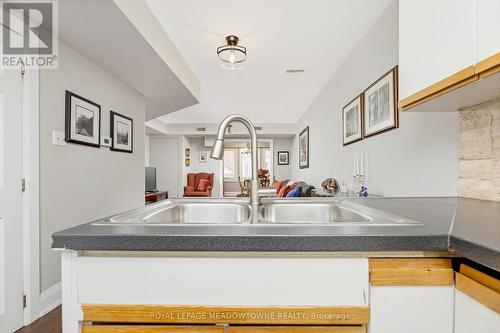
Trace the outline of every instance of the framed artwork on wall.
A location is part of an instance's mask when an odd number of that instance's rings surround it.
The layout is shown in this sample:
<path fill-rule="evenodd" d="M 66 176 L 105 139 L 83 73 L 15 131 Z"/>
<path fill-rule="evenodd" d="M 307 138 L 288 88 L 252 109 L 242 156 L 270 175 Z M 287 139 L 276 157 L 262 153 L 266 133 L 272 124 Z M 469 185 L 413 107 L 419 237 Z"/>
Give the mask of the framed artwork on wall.
<path fill-rule="evenodd" d="M 364 137 L 366 137 L 399 127 L 399 119 L 397 101 L 398 101 L 397 66 L 396 66 L 371 85 L 371 86 L 364 91 L 363 96 L 364 114 L 363 118 L 364 128 Z"/>
<path fill-rule="evenodd" d="M 110 114 L 110 131 L 112 139 L 112 143 L 111 150 L 116 151 L 131 153 L 133 152 L 133 120 L 130 118 L 115 112 L 111 111 Z"/>
<path fill-rule="evenodd" d="M 190 167 L 190 158 L 185 158 L 185 167 Z"/>
<path fill-rule="evenodd" d="M 65 98 L 65 141 L 75 143 L 91 146 L 98 147 L 100 146 L 100 128 L 101 106 L 83 97 L 69 91 L 66 91 Z"/>
<path fill-rule="evenodd" d="M 278 165 L 289 165 L 289 151 L 278 151 L 277 155 L 278 159 Z"/>
<path fill-rule="evenodd" d="M 207 162 L 208 154 L 207 152 L 199 152 L 198 155 L 198 162 L 201 163 L 205 163 Z"/>
<path fill-rule="evenodd" d="M 188 158 L 190 157 L 190 149 L 189 148 L 185 148 L 185 157 Z"/>
<path fill-rule="evenodd" d="M 309 166 L 309 127 L 308 125 L 305 129 L 300 132 L 299 137 L 299 168 L 301 169 L 308 168 Z"/>
<path fill-rule="evenodd" d="M 343 144 L 344 146 L 357 141 L 361 140 L 363 137 L 363 125 L 362 121 L 363 111 L 362 104 L 363 94 L 361 94 L 347 104 L 342 110 L 343 137 Z"/>

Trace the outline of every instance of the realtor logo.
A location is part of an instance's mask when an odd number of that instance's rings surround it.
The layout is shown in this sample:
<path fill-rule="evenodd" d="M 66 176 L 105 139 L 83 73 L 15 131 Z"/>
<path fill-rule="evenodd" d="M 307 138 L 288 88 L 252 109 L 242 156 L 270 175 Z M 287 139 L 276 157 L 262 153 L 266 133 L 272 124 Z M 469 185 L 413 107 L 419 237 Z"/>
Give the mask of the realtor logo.
<path fill-rule="evenodd" d="M 2 60 L 1 64 L 3 68 L 18 67 L 23 64 L 27 67 L 50 68 L 54 69 L 57 68 L 57 48 L 58 44 L 57 31 L 57 2 L 53 0 L 38 1 L 0 0 L 1 7 L 2 29 L 1 52 Z"/>

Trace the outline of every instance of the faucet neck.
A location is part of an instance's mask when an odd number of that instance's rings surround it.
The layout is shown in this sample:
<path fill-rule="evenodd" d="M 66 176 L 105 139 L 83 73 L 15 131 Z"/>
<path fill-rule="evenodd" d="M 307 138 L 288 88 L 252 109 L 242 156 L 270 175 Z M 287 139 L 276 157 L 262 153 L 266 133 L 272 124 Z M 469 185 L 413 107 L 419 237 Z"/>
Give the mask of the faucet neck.
<path fill-rule="evenodd" d="M 216 142 L 214 144 L 214 148 L 221 145 L 223 142 L 226 131 L 229 124 L 236 121 L 242 123 L 246 127 L 249 132 L 250 136 L 250 140 L 252 160 L 252 174 L 250 200 L 252 204 L 259 205 L 258 189 L 259 191 L 258 170 L 258 143 L 257 136 L 255 128 L 252 123 L 247 117 L 240 115 L 230 115 L 223 120 L 219 126 Z M 222 149 L 221 146 L 217 148 Z"/>

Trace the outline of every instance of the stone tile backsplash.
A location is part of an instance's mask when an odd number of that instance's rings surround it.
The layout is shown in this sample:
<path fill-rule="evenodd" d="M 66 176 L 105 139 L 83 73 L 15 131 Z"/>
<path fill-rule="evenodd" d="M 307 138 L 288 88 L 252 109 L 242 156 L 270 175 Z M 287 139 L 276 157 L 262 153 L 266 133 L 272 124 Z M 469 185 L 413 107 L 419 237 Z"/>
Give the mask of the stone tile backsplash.
<path fill-rule="evenodd" d="M 460 111 L 460 131 L 459 166 L 459 196 L 464 197 L 496 201 L 500 201 L 500 99 L 476 106 Z"/>

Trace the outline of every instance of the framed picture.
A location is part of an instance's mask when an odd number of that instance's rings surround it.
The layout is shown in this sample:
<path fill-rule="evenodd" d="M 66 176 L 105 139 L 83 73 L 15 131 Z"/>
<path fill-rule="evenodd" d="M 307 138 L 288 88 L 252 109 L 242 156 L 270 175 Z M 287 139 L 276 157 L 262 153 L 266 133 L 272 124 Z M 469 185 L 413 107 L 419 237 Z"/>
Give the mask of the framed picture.
<path fill-rule="evenodd" d="M 308 168 L 309 166 L 309 127 L 308 125 L 305 129 L 300 132 L 299 137 L 299 168 L 303 169 L 304 168 Z"/>
<path fill-rule="evenodd" d="M 363 123 L 364 121 L 364 137 L 366 137 L 386 131 L 398 127 L 399 125 L 397 101 L 398 97 L 397 86 L 397 66 L 396 66 L 379 79 L 364 91 L 363 103 L 364 109 Z"/>
<path fill-rule="evenodd" d="M 362 114 L 363 116 L 362 107 L 362 94 L 361 94 L 347 104 L 342 110 L 343 136 L 343 146 L 361 140 L 363 137 Z"/>
<path fill-rule="evenodd" d="M 131 153 L 133 152 L 133 120 L 130 118 L 115 112 L 111 111 L 110 114 L 110 131 L 112 139 L 112 143 L 111 150 L 116 151 Z"/>
<path fill-rule="evenodd" d="M 69 91 L 66 91 L 65 100 L 65 141 L 75 143 L 91 146 L 98 147 L 100 146 L 100 125 L 101 109 L 100 105 Z"/>
<path fill-rule="evenodd" d="M 190 167 L 190 158 L 185 158 L 185 167 Z"/>
<path fill-rule="evenodd" d="M 190 157 L 190 149 L 189 148 L 185 148 L 185 157 L 189 157 L 188 158 Z"/>
<path fill-rule="evenodd" d="M 198 155 L 198 162 L 201 163 L 205 163 L 207 162 L 208 154 L 207 152 L 199 152 Z"/>
<path fill-rule="evenodd" d="M 287 151 L 278 151 L 278 165 L 289 165 L 289 152 Z"/>

